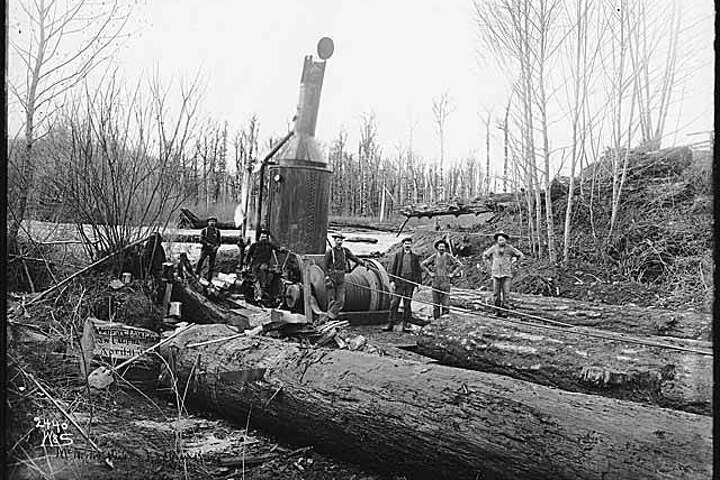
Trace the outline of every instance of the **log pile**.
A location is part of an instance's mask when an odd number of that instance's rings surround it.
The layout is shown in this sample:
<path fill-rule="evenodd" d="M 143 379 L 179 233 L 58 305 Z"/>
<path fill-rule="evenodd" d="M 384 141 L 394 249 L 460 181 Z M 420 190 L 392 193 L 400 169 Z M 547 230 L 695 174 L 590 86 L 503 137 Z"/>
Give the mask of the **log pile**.
<path fill-rule="evenodd" d="M 446 215 L 452 215 L 456 216 L 468 214 L 478 215 L 484 213 L 492 213 L 509 207 L 517 202 L 516 194 L 504 194 L 490 195 L 486 197 L 479 197 L 468 202 L 460 201 L 414 204 L 403 207 L 399 212 L 404 216 L 410 218 L 414 217 L 421 218 L 425 217 L 429 218 Z"/>
<path fill-rule="evenodd" d="M 574 332 L 548 331 L 527 325 L 509 324 L 484 314 L 467 315 L 451 313 L 433 322 L 423 329 L 417 343 L 417 352 L 435 359 L 447 365 L 494 373 L 570 391 L 601 395 L 712 416 L 712 357 L 650 346 L 584 336 Z M 690 349 L 712 351 L 710 343 L 676 339 L 672 344 Z M 586 330 L 578 327 L 579 332 Z M 659 341 L 669 342 L 664 338 Z"/>
<path fill-rule="evenodd" d="M 182 334 L 160 352 L 175 369 L 179 386 L 189 382 L 188 397 L 203 409 L 211 408 L 244 426 L 248 418 L 253 424 L 288 439 L 315 445 L 317 449 L 347 459 L 420 479 L 492 479 L 709 478 L 712 470 L 712 420 L 708 417 L 596 396 L 567 392 L 503 376 L 341 350 L 316 349 L 260 337 L 242 337 L 197 348 L 185 348 L 188 343 L 230 336 L 235 332 L 223 325 L 202 325 Z M 241 372 L 265 368 L 262 380 L 249 381 Z"/>

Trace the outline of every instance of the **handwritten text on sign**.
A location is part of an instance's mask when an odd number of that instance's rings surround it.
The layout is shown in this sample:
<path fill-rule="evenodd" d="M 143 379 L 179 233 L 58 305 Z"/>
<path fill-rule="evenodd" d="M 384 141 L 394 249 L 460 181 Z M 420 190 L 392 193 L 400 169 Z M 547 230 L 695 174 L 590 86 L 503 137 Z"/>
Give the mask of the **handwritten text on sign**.
<path fill-rule="evenodd" d="M 92 351 L 94 355 L 115 360 L 125 360 L 138 354 L 160 341 L 160 335 L 152 331 L 115 322 L 109 322 L 91 318 L 87 320 L 84 336 L 89 333 L 93 340 L 92 345 Z"/>

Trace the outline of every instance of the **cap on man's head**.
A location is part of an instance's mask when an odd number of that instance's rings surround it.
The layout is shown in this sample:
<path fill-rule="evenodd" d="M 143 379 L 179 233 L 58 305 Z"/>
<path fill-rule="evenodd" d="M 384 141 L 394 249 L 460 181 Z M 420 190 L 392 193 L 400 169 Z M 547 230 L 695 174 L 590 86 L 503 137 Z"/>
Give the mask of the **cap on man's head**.
<path fill-rule="evenodd" d="M 332 233 L 332 238 L 337 239 L 344 239 L 346 238 L 343 234 L 339 233 L 334 233 L 333 235 Z"/>
<path fill-rule="evenodd" d="M 212 216 L 210 217 L 209 217 L 207 221 L 209 221 L 207 222 L 213 221 L 217 222 L 217 218 L 213 216 Z"/>
<path fill-rule="evenodd" d="M 270 235 L 270 231 L 266 228 L 261 228 L 259 232 L 260 235 L 265 234 Z"/>
<path fill-rule="evenodd" d="M 412 243 L 412 237 L 405 237 L 402 241 L 402 243 L 408 242 Z"/>
<path fill-rule="evenodd" d="M 446 240 L 442 239 L 438 240 L 434 243 L 435 250 L 436 248 L 437 250 L 440 244 L 444 244 L 446 248 L 449 248 L 449 246 Z"/>
<path fill-rule="evenodd" d="M 507 242 L 509 240 L 509 236 L 503 231 L 499 231 L 494 234 L 494 239 L 497 240 L 500 236 L 504 237 Z"/>

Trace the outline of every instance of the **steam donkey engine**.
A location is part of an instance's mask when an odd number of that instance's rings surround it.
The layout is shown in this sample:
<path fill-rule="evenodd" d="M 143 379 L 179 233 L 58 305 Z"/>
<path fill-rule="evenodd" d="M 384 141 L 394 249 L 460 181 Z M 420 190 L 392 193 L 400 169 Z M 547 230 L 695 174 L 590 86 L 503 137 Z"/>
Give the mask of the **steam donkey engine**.
<path fill-rule="evenodd" d="M 267 166 L 269 181 L 267 212 L 264 219 L 262 193 L 258 202 L 257 225 L 265 224 L 272 233 L 275 242 L 290 250 L 277 260 L 287 268 L 282 268 L 282 307 L 297 312 L 304 312 L 309 317 L 327 310 L 327 296 L 322 265 L 327 242 L 330 187 L 332 171 L 321 153 L 315 137 L 315 132 L 321 91 L 327 59 L 332 55 L 334 48 L 332 40 L 326 37 L 319 41 L 317 49 L 321 61 L 315 61 L 311 55 L 305 56 L 300 85 L 299 101 L 293 130 L 283 141 L 272 162 L 266 161 L 260 168 L 261 185 L 264 184 L 264 171 Z M 371 268 L 348 265 L 345 312 L 367 312 L 388 310 L 390 301 L 389 288 L 390 280 L 384 267 L 376 260 L 367 260 Z"/>

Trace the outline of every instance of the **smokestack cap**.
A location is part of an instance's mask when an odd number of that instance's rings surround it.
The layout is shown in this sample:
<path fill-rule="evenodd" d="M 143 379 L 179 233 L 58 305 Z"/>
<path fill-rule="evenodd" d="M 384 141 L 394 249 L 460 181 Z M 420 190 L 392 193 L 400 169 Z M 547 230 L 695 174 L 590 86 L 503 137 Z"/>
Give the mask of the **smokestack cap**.
<path fill-rule="evenodd" d="M 334 51 L 334 44 L 331 38 L 327 37 L 322 37 L 319 41 L 317 45 L 317 51 L 318 55 L 322 60 L 326 60 L 330 58 Z"/>

